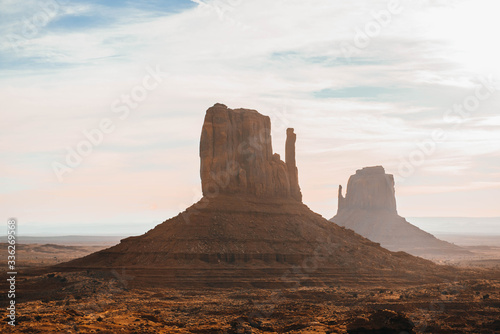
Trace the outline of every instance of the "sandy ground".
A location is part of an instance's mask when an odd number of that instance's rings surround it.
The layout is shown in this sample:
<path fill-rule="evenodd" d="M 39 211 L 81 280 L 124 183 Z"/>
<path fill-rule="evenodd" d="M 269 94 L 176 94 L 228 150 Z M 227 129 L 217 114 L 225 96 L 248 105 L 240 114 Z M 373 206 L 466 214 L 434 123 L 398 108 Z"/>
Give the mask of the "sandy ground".
<path fill-rule="evenodd" d="M 22 244 L 17 247 L 18 266 L 31 273 L 19 276 L 17 325 L 14 329 L 4 321 L 0 324 L 0 333 L 236 333 L 455 333 L 500 333 L 500 280 L 474 279 L 416 286 L 396 286 L 392 285 L 303 287 L 284 289 L 233 288 L 229 289 L 200 288 L 196 289 L 178 289 L 151 287 L 133 284 L 134 276 L 124 271 L 104 274 L 90 271 L 80 272 L 36 272 L 38 268 L 78 258 L 109 246 L 105 245 L 79 245 L 35 244 Z M 496 268 L 500 263 L 500 247 L 484 245 L 468 247 L 475 255 L 469 258 L 449 258 L 435 259 L 436 262 L 475 267 Z M 1 307 L 6 307 L 6 297 L 2 294 L 0 301 Z"/>
<path fill-rule="evenodd" d="M 28 277 L 19 287 L 25 292 L 18 299 L 18 324 L 13 331 L 4 321 L 0 326 L 0 332 L 39 333 L 398 333 L 498 333 L 500 329 L 500 281 L 473 280 L 409 287 L 353 287 L 339 286 L 317 287 L 302 287 L 290 289 L 175 289 L 138 287 L 130 288 L 127 273 L 123 272 L 108 276 L 97 273 L 78 272 L 70 273 L 53 272 Z M 34 291 L 44 286 L 44 291 Z"/>
<path fill-rule="evenodd" d="M 444 234 L 442 235 L 438 235 L 438 237 L 462 247 L 471 252 L 472 256 L 453 255 L 431 258 L 430 259 L 440 264 L 446 264 L 463 267 L 489 268 L 500 269 L 500 236 L 478 235 L 460 235 Z"/>
<path fill-rule="evenodd" d="M 48 244 L 18 244 L 16 246 L 16 265 L 18 269 L 48 266 L 64 262 L 81 257 L 108 247 L 107 245 L 70 245 Z M 1 263 L 7 263 L 7 248 L 8 244 L 4 243 L 0 243 L 0 249 L 4 249 L 6 251 L 0 252 L 0 259 Z"/>

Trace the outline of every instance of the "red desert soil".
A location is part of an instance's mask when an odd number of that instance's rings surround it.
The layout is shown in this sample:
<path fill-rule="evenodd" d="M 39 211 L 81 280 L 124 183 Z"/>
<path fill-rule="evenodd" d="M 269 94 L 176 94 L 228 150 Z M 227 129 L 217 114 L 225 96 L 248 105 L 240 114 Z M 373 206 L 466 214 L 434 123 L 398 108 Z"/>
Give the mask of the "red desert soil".
<path fill-rule="evenodd" d="M 0 325 L 0 332 L 35 333 L 398 333 L 498 333 L 500 329 L 500 287 L 499 281 L 479 280 L 470 280 L 413 286 L 398 286 L 381 283 L 362 286 L 333 285 L 321 287 L 297 287 L 277 289 L 238 288 L 226 289 L 208 288 L 198 289 L 186 288 L 182 289 L 158 288 L 136 284 L 134 275 L 127 271 L 116 271 L 111 273 L 93 272 L 51 273 L 27 277 L 19 284 L 18 313 L 18 324 L 14 330 L 3 321 Z"/>
<path fill-rule="evenodd" d="M 57 266 L 21 271 L 18 277 L 18 332 L 31 333 L 398 333 L 493 333 L 499 330 L 500 308 L 499 273 L 478 269 L 468 270 L 439 265 L 403 252 L 392 252 L 350 230 L 338 226 L 310 210 L 302 201 L 295 161 L 295 135 L 292 128 L 287 131 L 285 163 L 272 150 L 270 138 L 270 119 L 255 111 L 243 109 L 231 110 L 220 103 L 207 111 L 201 137 L 200 150 L 203 199 L 177 216 L 164 222 L 143 235 L 124 239 L 118 245 Z M 6 306 L 6 296 L 2 294 L 0 301 L 2 307 Z M 6 323 L 2 323 L 0 329 L 7 332 Z"/>

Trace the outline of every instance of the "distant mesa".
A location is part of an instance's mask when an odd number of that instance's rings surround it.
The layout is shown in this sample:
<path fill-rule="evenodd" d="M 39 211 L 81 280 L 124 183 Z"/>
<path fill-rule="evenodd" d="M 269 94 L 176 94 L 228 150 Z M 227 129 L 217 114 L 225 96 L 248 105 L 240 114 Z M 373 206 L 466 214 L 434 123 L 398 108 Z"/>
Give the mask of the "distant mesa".
<path fill-rule="evenodd" d="M 382 166 L 376 166 L 362 168 L 349 178 L 345 198 L 342 193 L 342 186 L 339 186 L 337 215 L 331 219 L 332 222 L 350 229 L 392 251 L 404 251 L 414 255 L 430 258 L 450 254 L 471 254 L 464 249 L 455 245 L 441 240 L 411 224 L 397 214 L 395 191 L 395 184 L 393 175 L 387 174 Z"/>
<path fill-rule="evenodd" d="M 254 110 L 244 109 L 230 109 L 222 104 L 216 104 L 206 111 L 200 142 L 200 170 L 203 198 L 180 214 L 160 224 L 143 235 L 124 239 L 118 245 L 58 266 L 68 270 L 126 268 L 143 281 L 168 285 L 253 286 L 288 286 L 344 283 L 349 284 L 393 281 L 398 282 L 435 281 L 456 274 L 451 268 L 440 267 L 429 261 L 403 253 L 392 253 L 379 245 L 353 232 L 330 222 L 303 205 L 298 179 L 295 147 L 296 135 L 293 129 L 288 129 L 285 145 L 285 162 L 272 150 L 270 118 Z M 373 198 L 373 205 L 384 205 Z M 350 205 L 350 198 L 346 198 L 346 205 Z M 389 190 L 387 202 L 392 197 Z"/>
<path fill-rule="evenodd" d="M 394 180 L 393 175 L 387 174 L 382 166 L 377 166 L 373 167 L 367 167 L 356 171 L 356 174 L 350 177 L 347 185 L 348 195 L 344 198 L 342 194 L 342 187 L 339 185 L 339 212 L 346 210 L 356 210 L 385 211 L 393 214 L 397 214 L 395 193 Z"/>

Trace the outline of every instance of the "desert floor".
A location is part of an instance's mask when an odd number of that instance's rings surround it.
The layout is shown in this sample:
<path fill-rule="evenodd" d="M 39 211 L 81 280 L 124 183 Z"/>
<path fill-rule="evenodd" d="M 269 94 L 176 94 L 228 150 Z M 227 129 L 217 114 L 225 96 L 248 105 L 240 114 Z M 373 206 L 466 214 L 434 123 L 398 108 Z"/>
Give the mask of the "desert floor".
<path fill-rule="evenodd" d="M 367 333 L 369 329 L 382 333 L 500 333 L 500 282 L 491 280 L 472 280 L 411 287 L 357 287 L 353 286 L 305 287 L 282 289 L 230 288 L 177 289 L 138 287 L 130 285 L 134 278 L 123 271 L 105 274 L 93 272 L 49 273 L 27 277 L 19 286 L 20 292 L 18 300 L 18 324 L 14 331 L 4 321 L 0 326 L 0 332 L 41 333 Z"/>
<path fill-rule="evenodd" d="M 354 283 L 349 285 L 262 289 L 241 287 L 225 288 L 160 288 L 141 284 L 135 281 L 135 274 L 126 270 L 101 272 L 95 271 L 63 272 L 43 267 L 86 255 L 109 245 L 87 245 L 25 244 L 18 247 L 18 260 L 21 267 L 18 277 L 17 306 L 17 325 L 14 329 L 4 321 L 0 324 L 0 333 L 217 333 L 424 333 L 500 333 L 500 279 L 483 279 L 461 280 L 416 286 L 398 286 L 391 283 L 366 286 Z M 494 269 L 499 265 L 500 253 L 495 246 L 467 246 L 478 254 L 476 259 L 436 259 L 444 263 Z M 0 299 L 1 308 L 6 306 L 6 297 L 3 293 Z"/>

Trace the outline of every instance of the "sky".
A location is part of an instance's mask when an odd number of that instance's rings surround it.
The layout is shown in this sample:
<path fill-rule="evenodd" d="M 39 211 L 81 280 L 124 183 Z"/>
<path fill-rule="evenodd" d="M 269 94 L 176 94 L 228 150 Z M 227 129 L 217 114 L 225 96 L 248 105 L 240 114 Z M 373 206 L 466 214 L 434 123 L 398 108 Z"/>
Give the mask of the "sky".
<path fill-rule="evenodd" d="M 251 108 L 271 117 L 274 151 L 284 156 L 285 129 L 292 126 L 297 134 L 297 165 L 305 204 L 328 219 L 336 214 L 338 184 L 346 186 L 349 176 L 362 167 L 380 165 L 395 176 L 398 214 L 408 217 L 500 217 L 500 65 L 500 46 L 494 37 L 500 26 L 496 1 L 473 0 L 367 1 L 223 0 L 124 1 L 2 0 L 0 4 L 0 176 L 0 209 L 5 219 L 16 217 L 21 234 L 139 234 L 177 214 L 201 198 L 199 171 L 199 139 L 205 111 L 217 102 L 232 108 Z M 436 230 L 453 233 L 453 224 L 448 221 Z"/>

